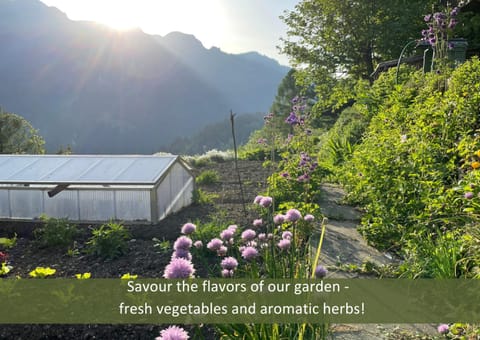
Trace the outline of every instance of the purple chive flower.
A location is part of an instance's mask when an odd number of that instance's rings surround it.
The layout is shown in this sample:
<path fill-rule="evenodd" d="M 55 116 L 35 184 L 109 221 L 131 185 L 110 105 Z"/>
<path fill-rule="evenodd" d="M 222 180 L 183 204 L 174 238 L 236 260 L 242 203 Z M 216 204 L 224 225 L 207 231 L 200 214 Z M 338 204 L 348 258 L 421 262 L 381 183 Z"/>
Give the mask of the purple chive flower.
<path fill-rule="evenodd" d="M 300 98 L 298 96 L 294 96 L 296 97 L 292 98 L 291 102 L 293 103 L 291 104 L 296 104 L 299 100 Z"/>
<path fill-rule="evenodd" d="M 457 25 L 457 23 L 456 19 L 452 18 L 449 23 L 448 28 L 452 29 L 453 28 Z"/>
<path fill-rule="evenodd" d="M 263 222 L 262 219 L 255 219 L 252 224 L 253 224 L 254 227 L 258 227 L 262 226 Z"/>
<path fill-rule="evenodd" d="M 293 234 L 289 231 L 284 231 L 282 234 L 282 239 L 291 239 L 293 236 Z"/>
<path fill-rule="evenodd" d="M 276 214 L 278 215 L 274 216 L 273 220 L 275 224 L 275 225 L 279 225 L 285 222 L 286 216 L 281 214 Z"/>
<path fill-rule="evenodd" d="M 266 208 L 270 206 L 271 205 L 273 201 L 272 197 L 266 196 L 262 198 L 259 203 L 262 207 Z"/>
<path fill-rule="evenodd" d="M 234 234 L 237 229 L 239 227 L 236 225 L 230 225 L 226 228 L 229 230 L 232 230 L 233 232 Z"/>
<path fill-rule="evenodd" d="M 252 260 L 258 256 L 258 252 L 254 247 L 248 246 L 246 247 L 244 247 L 241 253 L 241 255 L 244 259 L 248 261 Z"/>
<path fill-rule="evenodd" d="M 290 114 L 285 120 L 286 123 L 293 126 L 299 124 L 299 120 L 295 113 L 293 112 L 290 113 Z"/>
<path fill-rule="evenodd" d="M 176 249 L 172 254 L 172 259 L 178 258 L 182 258 L 190 261 L 192 260 L 192 256 L 188 250 L 186 249 Z"/>
<path fill-rule="evenodd" d="M 424 16 L 424 20 L 425 22 L 429 22 L 431 19 L 432 15 L 430 14 Z"/>
<path fill-rule="evenodd" d="M 315 270 L 315 277 L 318 278 L 323 278 L 327 275 L 328 271 L 326 268 L 321 265 L 318 265 Z"/>
<path fill-rule="evenodd" d="M 313 215 L 309 214 L 308 214 L 304 216 L 304 220 L 307 222 L 313 222 L 315 218 L 314 217 Z"/>
<path fill-rule="evenodd" d="M 222 257 L 225 256 L 226 256 L 228 249 L 226 246 L 221 246 L 217 251 L 217 255 Z"/>
<path fill-rule="evenodd" d="M 287 211 L 286 216 L 286 220 L 290 222 L 294 222 L 302 218 L 302 216 L 300 212 L 296 209 L 291 209 Z"/>
<path fill-rule="evenodd" d="M 472 199 L 474 196 L 475 195 L 471 192 L 466 192 L 464 195 L 465 199 Z"/>
<path fill-rule="evenodd" d="M 243 241 L 252 241 L 256 236 L 256 232 L 254 230 L 250 229 L 246 229 L 246 230 L 242 232 L 241 237 Z"/>
<path fill-rule="evenodd" d="M 290 176 L 288 172 L 283 172 L 279 175 L 284 178 L 289 178 L 289 176 Z"/>
<path fill-rule="evenodd" d="M 260 202 L 263 197 L 264 196 L 258 195 L 257 195 L 254 200 L 254 204 L 260 204 Z"/>
<path fill-rule="evenodd" d="M 258 234 L 258 240 L 261 242 L 266 242 L 267 240 L 267 235 L 265 233 L 262 233 Z"/>
<path fill-rule="evenodd" d="M 218 251 L 223 245 L 223 244 L 222 240 L 218 239 L 219 238 L 214 238 L 207 244 L 207 248 L 212 251 Z"/>
<path fill-rule="evenodd" d="M 290 239 L 285 238 L 285 239 L 280 240 L 277 245 L 281 250 L 285 251 L 289 249 L 291 245 L 291 243 Z"/>
<path fill-rule="evenodd" d="M 185 236 L 180 236 L 174 243 L 174 247 L 173 245 L 174 250 L 182 249 L 186 250 L 190 249 L 192 245 L 192 241 L 189 237 Z"/>
<path fill-rule="evenodd" d="M 458 7 L 454 7 L 451 12 L 450 14 L 453 18 L 454 17 L 458 14 L 459 9 Z"/>
<path fill-rule="evenodd" d="M 181 231 L 183 234 L 187 235 L 191 234 L 196 231 L 196 225 L 195 225 L 192 223 L 187 223 L 183 225 Z"/>
<path fill-rule="evenodd" d="M 198 249 L 201 249 L 203 246 L 203 242 L 200 240 L 198 240 L 194 242 L 193 246 Z"/>
<path fill-rule="evenodd" d="M 228 228 L 224 230 L 220 233 L 220 238 L 225 241 L 226 241 L 230 240 L 233 236 L 234 232 L 232 229 L 228 229 Z"/>
<path fill-rule="evenodd" d="M 160 332 L 160 337 L 156 337 L 155 340 L 188 340 L 189 336 L 187 332 L 182 328 L 177 326 L 170 326 Z"/>
<path fill-rule="evenodd" d="M 235 270 L 236 269 L 238 265 L 238 261 L 233 257 L 226 257 L 221 261 L 221 265 L 222 269 L 233 270 Z"/>
<path fill-rule="evenodd" d="M 223 278 L 229 278 L 233 277 L 234 273 L 234 271 L 233 270 L 223 269 L 221 272 Z"/>
<path fill-rule="evenodd" d="M 189 278 L 193 277 L 195 270 L 191 261 L 181 258 L 173 258 L 170 262 L 165 268 L 164 274 L 164 278 L 169 279 L 178 279 Z"/>
<path fill-rule="evenodd" d="M 449 331 L 449 326 L 446 324 L 441 324 L 437 327 L 437 331 L 441 334 L 447 334 Z"/>

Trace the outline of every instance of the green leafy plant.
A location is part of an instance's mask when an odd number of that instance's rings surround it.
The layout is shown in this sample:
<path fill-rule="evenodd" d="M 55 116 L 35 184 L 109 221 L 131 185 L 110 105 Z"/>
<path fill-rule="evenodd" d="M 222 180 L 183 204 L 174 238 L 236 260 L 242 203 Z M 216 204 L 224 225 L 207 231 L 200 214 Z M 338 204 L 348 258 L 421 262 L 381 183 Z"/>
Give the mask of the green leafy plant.
<path fill-rule="evenodd" d="M 56 269 L 53 269 L 49 267 L 36 267 L 34 270 L 29 273 L 29 276 L 33 278 L 46 278 L 46 277 L 54 275 L 56 273 Z"/>
<path fill-rule="evenodd" d="M 0 249 L 9 249 L 15 246 L 17 241 L 17 236 L 16 234 L 11 238 L 1 237 L 0 240 Z"/>
<path fill-rule="evenodd" d="M 199 205 L 203 205 L 212 204 L 214 200 L 215 199 L 219 197 L 218 195 L 213 193 L 209 193 L 201 189 L 195 189 L 192 194 L 192 199 L 193 203 Z"/>
<path fill-rule="evenodd" d="M 196 177 L 196 183 L 200 185 L 211 185 L 219 182 L 220 178 L 220 177 L 217 171 L 213 170 L 205 170 Z"/>
<path fill-rule="evenodd" d="M 126 228 L 120 223 L 109 222 L 109 223 L 101 225 L 101 226 L 92 230 L 92 235 L 88 241 L 87 240 L 88 252 L 104 258 L 114 259 L 126 253 L 128 249 L 128 244 L 127 242 L 130 238 L 130 234 Z"/>
<path fill-rule="evenodd" d="M 157 252 L 161 253 L 165 253 L 169 251 L 170 251 L 170 241 L 164 239 L 160 240 L 157 238 L 152 238 L 152 240 L 154 243 L 153 247 L 155 248 Z"/>
<path fill-rule="evenodd" d="M 61 247 L 65 248 L 72 245 L 76 236 L 78 235 L 78 229 L 76 225 L 69 223 L 67 219 L 62 219 L 52 218 L 42 214 L 41 218 L 43 225 L 40 227 L 34 230 L 34 235 L 36 243 L 40 247 Z"/>

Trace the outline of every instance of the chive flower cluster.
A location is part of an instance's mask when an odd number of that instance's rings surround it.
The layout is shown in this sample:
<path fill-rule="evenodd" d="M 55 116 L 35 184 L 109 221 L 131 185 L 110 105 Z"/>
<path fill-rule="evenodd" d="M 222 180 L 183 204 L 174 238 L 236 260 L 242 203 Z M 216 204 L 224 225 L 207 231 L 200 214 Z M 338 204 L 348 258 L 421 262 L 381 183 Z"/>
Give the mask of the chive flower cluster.
<path fill-rule="evenodd" d="M 428 14 L 424 16 L 424 21 L 429 25 L 427 29 L 422 30 L 422 37 L 421 41 L 427 42 L 435 50 L 435 57 L 439 59 L 446 58 L 448 51 L 454 47 L 453 43 L 448 41 L 452 38 L 453 30 L 458 23 L 457 16 L 459 12 L 459 7 L 455 7 L 451 9 L 448 7 L 443 11 L 436 12 L 432 14 Z"/>

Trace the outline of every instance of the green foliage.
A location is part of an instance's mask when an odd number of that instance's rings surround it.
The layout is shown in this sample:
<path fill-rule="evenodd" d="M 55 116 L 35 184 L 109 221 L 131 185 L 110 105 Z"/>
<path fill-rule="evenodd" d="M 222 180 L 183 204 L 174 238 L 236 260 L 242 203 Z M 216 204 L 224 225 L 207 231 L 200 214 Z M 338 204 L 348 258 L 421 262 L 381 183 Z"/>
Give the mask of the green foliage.
<path fill-rule="evenodd" d="M 218 183 L 220 179 L 220 177 L 217 171 L 213 170 L 205 170 L 196 177 L 196 183 L 200 185 L 210 185 Z"/>
<path fill-rule="evenodd" d="M 381 248 L 401 249 L 412 259 L 410 273 L 435 277 L 466 276 L 475 264 L 459 263 L 467 257 L 465 232 L 457 233 L 463 226 L 478 223 L 480 176 L 478 172 L 480 157 L 480 140 L 478 136 L 480 121 L 478 110 L 480 103 L 480 63 L 477 58 L 464 64 L 454 71 L 423 75 L 419 72 L 411 74 L 409 80 L 397 85 L 392 80 L 392 71 L 384 75 L 363 95 L 366 103 L 355 105 L 360 111 L 365 110 L 371 119 L 361 144 L 355 147 L 352 158 L 345 163 L 343 180 L 348 191 L 350 200 L 364 205 L 366 212 L 362 221 L 362 231 L 370 242 Z"/>
<path fill-rule="evenodd" d="M 17 241 L 17 236 L 16 234 L 11 238 L 1 237 L 0 240 L 0 249 L 9 249 L 15 246 Z"/>
<path fill-rule="evenodd" d="M 170 241 L 164 239 L 160 240 L 157 238 L 153 238 L 152 240 L 154 243 L 153 247 L 155 248 L 157 252 L 161 253 L 165 253 L 170 251 Z"/>
<path fill-rule="evenodd" d="M 375 58 L 386 60 L 398 58 L 402 47 L 409 41 L 418 36 L 424 24 L 422 13 L 427 13 L 435 1 L 412 0 L 407 3 L 403 0 L 388 0 L 369 2 L 343 0 L 334 2 L 327 0 L 303 0 L 295 6 L 294 10 L 286 13 L 282 18 L 288 27 L 287 38 L 283 40 L 282 51 L 290 57 L 294 65 L 304 65 L 317 84 L 321 84 L 320 80 L 330 78 L 327 76 L 340 71 L 345 71 L 356 79 L 369 76 L 374 71 Z"/>
<path fill-rule="evenodd" d="M 126 228 L 120 223 L 109 222 L 109 223 L 101 225 L 101 226 L 92 230 L 92 235 L 87 243 L 89 252 L 104 258 L 114 259 L 126 253 L 128 249 L 128 244 L 127 242 L 130 238 L 130 234 Z"/>
<path fill-rule="evenodd" d="M 42 137 L 38 133 L 38 131 L 33 128 L 30 123 L 20 116 L 10 113 L 4 112 L 0 107 L 0 154 L 21 154 L 25 153 L 34 154 L 42 154 L 45 152 L 44 147 L 45 142 Z"/>
<path fill-rule="evenodd" d="M 337 167 L 349 158 L 353 152 L 354 146 L 361 142 L 363 134 L 367 126 L 367 121 L 365 116 L 361 114 L 354 108 L 349 108 L 343 111 L 333 127 L 320 138 L 319 155 L 319 160 L 325 167 L 330 168 Z"/>
<path fill-rule="evenodd" d="M 202 205 L 212 204 L 214 200 L 214 199 L 218 198 L 218 195 L 213 193 L 209 193 L 201 189 L 195 189 L 192 194 L 192 198 L 193 204 Z"/>
<path fill-rule="evenodd" d="M 51 247 L 61 247 L 65 248 L 73 245 L 75 237 L 78 235 L 78 229 L 76 225 L 69 223 L 67 219 L 61 219 L 53 218 L 43 215 L 40 217 L 42 221 L 42 226 L 34 230 L 35 241 L 39 247 L 43 248 L 44 247 L 50 248 Z"/>

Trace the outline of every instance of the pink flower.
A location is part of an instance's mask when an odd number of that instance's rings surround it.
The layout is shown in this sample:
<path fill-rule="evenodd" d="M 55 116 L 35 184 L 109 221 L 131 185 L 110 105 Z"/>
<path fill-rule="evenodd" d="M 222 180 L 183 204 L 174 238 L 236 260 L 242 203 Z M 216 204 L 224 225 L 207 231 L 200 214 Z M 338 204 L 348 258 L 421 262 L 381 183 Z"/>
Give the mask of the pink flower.
<path fill-rule="evenodd" d="M 286 219 L 285 215 L 280 214 L 276 214 L 278 215 L 274 216 L 273 220 L 274 220 L 275 225 L 279 225 L 285 222 L 285 217 Z"/>
<path fill-rule="evenodd" d="M 315 277 L 318 278 L 323 278 L 327 275 L 328 271 L 328 270 L 321 265 L 318 265 L 315 270 Z"/>
<path fill-rule="evenodd" d="M 225 257 L 221 262 L 221 266 L 223 269 L 234 270 L 236 269 L 238 265 L 238 261 L 233 257 Z"/>
<path fill-rule="evenodd" d="M 243 233 L 242 231 L 241 237 L 243 241 L 249 241 L 253 240 L 256 236 L 256 234 L 254 230 L 250 229 L 246 229 Z"/>
<path fill-rule="evenodd" d="M 185 236 L 180 236 L 175 242 L 173 248 L 175 249 L 173 250 L 183 249 L 187 250 L 191 248 L 192 244 L 192 240 L 189 237 Z"/>
<path fill-rule="evenodd" d="M 193 245 L 194 245 L 195 248 L 200 249 L 203 247 L 203 242 L 200 240 L 196 240 L 198 241 L 195 241 Z"/>
<path fill-rule="evenodd" d="M 220 237 L 221 239 L 226 241 L 230 240 L 233 236 L 234 232 L 232 229 L 229 229 L 227 228 L 220 233 Z"/>
<path fill-rule="evenodd" d="M 249 246 L 244 248 L 241 254 L 241 255 L 244 259 L 248 261 L 252 260 L 258 256 L 258 251 L 253 247 Z"/>
<path fill-rule="evenodd" d="M 437 327 L 437 331 L 441 334 L 447 334 L 449 331 L 449 326 L 446 324 L 441 324 Z"/>
<path fill-rule="evenodd" d="M 181 231 L 183 234 L 188 235 L 196 231 L 196 225 L 195 225 L 191 223 L 187 223 L 183 225 Z"/>
<path fill-rule="evenodd" d="M 262 219 L 255 219 L 253 222 L 253 226 L 255 227 L 259 227 L 262 226 L 263 222 Z"/>
<path fill-rule="evenodd" d="M 282 234 L 282 239 L 291 239 L 293 236 L 293 234 L 289 231 L 284 231 Z"/>
<path fill-rule="evenodd" d="M 308 222 L 313 222 L 314 220 L 314 216 L 310 214 L 308 214 L 304 216 L 304 220 Z"/>
<path fill-rule="evenodd" d="M 271 205 L 273 201 L 272 197 L 266 196 L 262 198 L 259 203 L 262 207 L 266 208 L 270 206 L 271 206 Z"/>
<path fill-rule="evenodd" d="M 222 245 L 217 251 L 217 255 L 220 256 L 225 256 L 227 253 L 228 249 L 227 247 Z"/>
<path fill-rule="evenodd" d="M 265 233 L 262 233 L 258 234 L 258 240 L 261 242 L 266 242 L 267 240 L 267 235 Z"/>
<path fill-rule="evenodd" d="M 192 256 L 188 250 L 184 249 L 176 249 L 172 254 L 172 259 L 178 258 L 182 258 L 190 261 L 192 260 Z"/>
<path fill-rule="evenodd" d="M 223 278 L 229 278 L 233 277 L 234 273 L 234 271 L 233 270 L 223 269 L 222 269 L 221 273 Z"/>
<path fill-rule="evenodd" d="M 166 329 L 162 330 L 160 333 L 160 337 L 155 338 L 155 340 L 188 340 L 189 336 L 187 332 L 182 328 L 177 326 L 171 326 Z"/>
<path fill-rule="evenodd" d="M 254 204 L 260 204 L 261 200 L 262 200 L 263 196 L 259 195 L 257 195 L 254 200 Z"/>
<path fill-rule="evenodd" d="M 286 238 L 281 240 L 280 240 L 277 245 L 280 249 L 285 251 L 289 249 L 291 245 L 291 243 L 290 239 Z"/>
<path fill-rule="evenodd" d="M 164 274 L 164 278 L 169 279 L 176 279 L 189 278 L 193 277 L 195 270 L 191 261 L 181 258 L 173 258 L 170 262 L 165 268 Z"/>
<path fill-rule="evenodd" d="M 226 228 L 229 230 L 230 230 L 234 231 L 232 232 L 235 233 L 238 227 L 237 225 L 230 225 Z"/>
<path fill-rule="evenodd" d="M 223 245 L 223 244 L 222 240 L 218 239 L 219 238 L 214 238 L 207 244 L 207 248 L 212 251 L 218 251 Z"/>
<path fill-rule="evenodd" d="M 465 199 L 472 199 L 474 196 L 475 195 L 471 192 L 466 192 L 464 195 Z"/>
<path fill-rule="evenodd" d="M 303 217 L 302 216 L 301 213 L 296 209 L 291 209 L 287 211 L 286 215 L 286 219 L 287 221 L 294 222 L 298 220 Z"/>

